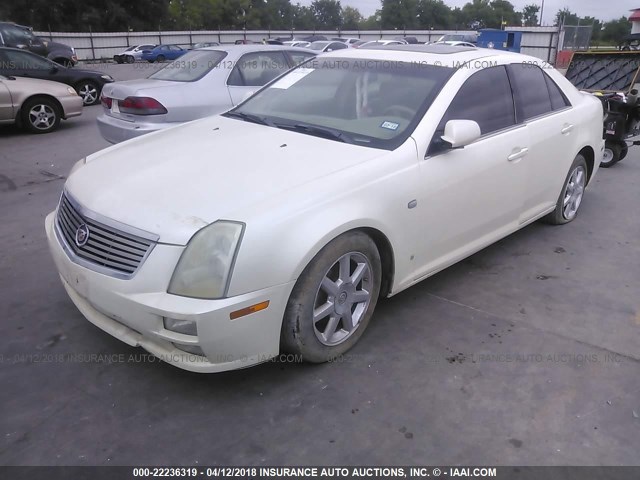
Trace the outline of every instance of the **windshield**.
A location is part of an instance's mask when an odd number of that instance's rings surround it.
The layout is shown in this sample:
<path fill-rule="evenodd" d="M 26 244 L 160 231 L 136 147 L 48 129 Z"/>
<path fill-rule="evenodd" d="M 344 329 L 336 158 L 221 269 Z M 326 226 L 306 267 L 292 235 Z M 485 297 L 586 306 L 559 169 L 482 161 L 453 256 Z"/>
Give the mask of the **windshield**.
<path fill-rule="evenodd" d="M 364 59 L 319 57 L 309 60 L 263 89 L 227 115 L 231 117 L 238 117 L 280 128 L 286 128 L 313 135 L 325 136 L 334 140 L 385 149 L 394 149 L 406 140 L 453 72 L 451 68 L 415 63 Z"/>
<path fill-rule="evenodd" d="M 211 50 L 195 50 L 183 55 L 178 59 L 170 63 L 165 67 L 149 76 L 150 79 L 186 82 L 196 81 L 203 77 L 220 63 L 221 60 L 226 57 L 227 53 L 223 51 Z"/>

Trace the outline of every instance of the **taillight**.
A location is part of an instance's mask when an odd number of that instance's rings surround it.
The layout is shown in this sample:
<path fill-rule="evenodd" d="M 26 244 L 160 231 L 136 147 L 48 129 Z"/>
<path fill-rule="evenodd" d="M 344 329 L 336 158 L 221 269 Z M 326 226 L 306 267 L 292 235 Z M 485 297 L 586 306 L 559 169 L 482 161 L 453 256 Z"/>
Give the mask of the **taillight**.
<path fill-rule="evenodd" d="M 102 106 L 108 109 L 111 109 L 112 105 L 112 98 L 101 95 L 100 99 L 101 101 Z"/>
<path fill-rule="evenodd" d="M 118 104 L 120 112 L 139 115 L 152 115 L 167 114 L 167 109 L 162 104 L 153 98 L 149 97 L 136 97 L 130 96 L 119 102 Z"/>

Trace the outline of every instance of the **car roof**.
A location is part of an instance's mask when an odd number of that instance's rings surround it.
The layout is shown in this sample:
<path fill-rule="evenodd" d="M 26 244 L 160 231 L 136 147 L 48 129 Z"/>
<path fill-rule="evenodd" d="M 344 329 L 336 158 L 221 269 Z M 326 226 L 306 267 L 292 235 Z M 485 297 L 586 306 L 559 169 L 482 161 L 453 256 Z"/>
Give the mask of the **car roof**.
<path fill-rule="evenodd" d="M 369 48 L 347 49 L 325 53 L 319 58 L 328 59 L 333 57 L 398 61 L 407 62 L 425 62 L 431 64 L 454 67 L 479 59 L 496 58 L 507 58 L 515 60 L 519 60 L 534 58 L 525 55 L 492 49 L 460 47 L 438 44 L 418 44 L 414 45 L 397 45 L 377 46 Z"/>
<path fill-rule="evenodd" d="M 310 53 L 308 52 L 318 53 L 314 51 L 304 48 L 287 45 L 275 45 L 256 43 L 258 44 L 225 44 L 217 46 L 205 47 L 197 50 L 221 50 L 229 52 L 236 52 L 241 53 L 259 51 L 267 51 L 271 50 L 278 51 L 286 50 L 290 51 L 292 50 Z"/>

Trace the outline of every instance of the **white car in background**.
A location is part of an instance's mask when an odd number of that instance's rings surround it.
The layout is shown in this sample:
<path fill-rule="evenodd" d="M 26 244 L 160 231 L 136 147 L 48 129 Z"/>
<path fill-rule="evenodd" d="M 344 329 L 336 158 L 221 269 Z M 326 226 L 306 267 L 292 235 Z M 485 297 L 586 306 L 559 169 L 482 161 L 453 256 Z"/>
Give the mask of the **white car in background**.
<path fill-rule="evenodd" d="M 579 92 L 562 75 L 536 58 L 503 52 L 436 45 L 382 49 L 346 49 L 317 57 L 287 73 L 231 111 L 103 150 L 77 162 L 67 180 L 57 209 L 46 217 L 46 233 L 55 264 L 70 298 L 89 321 L 130 345 L 141 347 L 176 366 L 198 372 L 216 372 L 256 365 L 287 350 L 311 362 L 326 362 L 348 351 L 364 334 L 379 298 L 392 296 L 542 217 L 552 224 L 564 224 L 576 219 L 586 186 L 597 172 L 604 148 L 601 102 L 592 95 Z"/>
<path fill-rule="evenodd" d="M 236 105 L 270 81 L 299 63 L 315 56 L 316 52 L 292 47 L 257 44 L 245 45 L 226 45 L 190 51 L 145 79 L 117 82 L 105 85 L 101 98 L 103 112 L 97 119 L 100 134 L 109 142 L 116 143 L 149 133 L 222 112 Z"/>
<path fill-rule="evenodd" d="M 325 52 L 330 52 L 349 48 L 344 42 L 338 41 L 315 41 L 310 44 L 308 48 L 315 51 L 324 53 Z"/>
<path fill-rule="evenodd" d="M 434 43 L 436 44 L 453 46 L 460 47 L 477 48 L 477 45 L 468 42 L 462 41 L 441 41 Z"/>
<path fill-rule="evenodd" d="M 119 64 L 126 63 L 133 63 L 136 61 L 141 60 L 143 50 L 152 50 L 157 45 L 153 44 L 143 44 L 141 45 L 131 46 L 125 50 L 113 56 L 114 61 Z"/>
<path fill-rule="evenodd" d="M 360 41 L 362 39 L 355 37 L 335 37 L 330 39 L 333 41 L 339 41 L 344 43 L 348 46 L 351 47 L 356 43 Z"/>
<path fill-rule="evenodd" d="M 382 46 L 395 45 L 406 45 L 406 42 L 398 40 L 372 40 L 374 41 L 369 41 L 362 44 L 357 47 L 360 48 L 365 48 Z"/>

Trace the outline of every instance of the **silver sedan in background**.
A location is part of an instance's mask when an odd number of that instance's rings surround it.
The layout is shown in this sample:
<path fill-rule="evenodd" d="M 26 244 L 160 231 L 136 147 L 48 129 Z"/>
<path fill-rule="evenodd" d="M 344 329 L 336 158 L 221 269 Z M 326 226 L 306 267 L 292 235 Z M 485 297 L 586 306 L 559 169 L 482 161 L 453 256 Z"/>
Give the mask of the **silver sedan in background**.
<path fill-rule="evenodd" d="M 226 111 L 239 103 L 263 86 L 292 67 L 314 56 L 317 52 L 293 47 L 270 45 L 225 45 L 191 51 L 145 79 L 117 82 L 106 85 L 103 89 L 101 99 L 104 111 L 96 120 L 101 134 L 108 142 L 116 143 L 148 133 Z"/>

